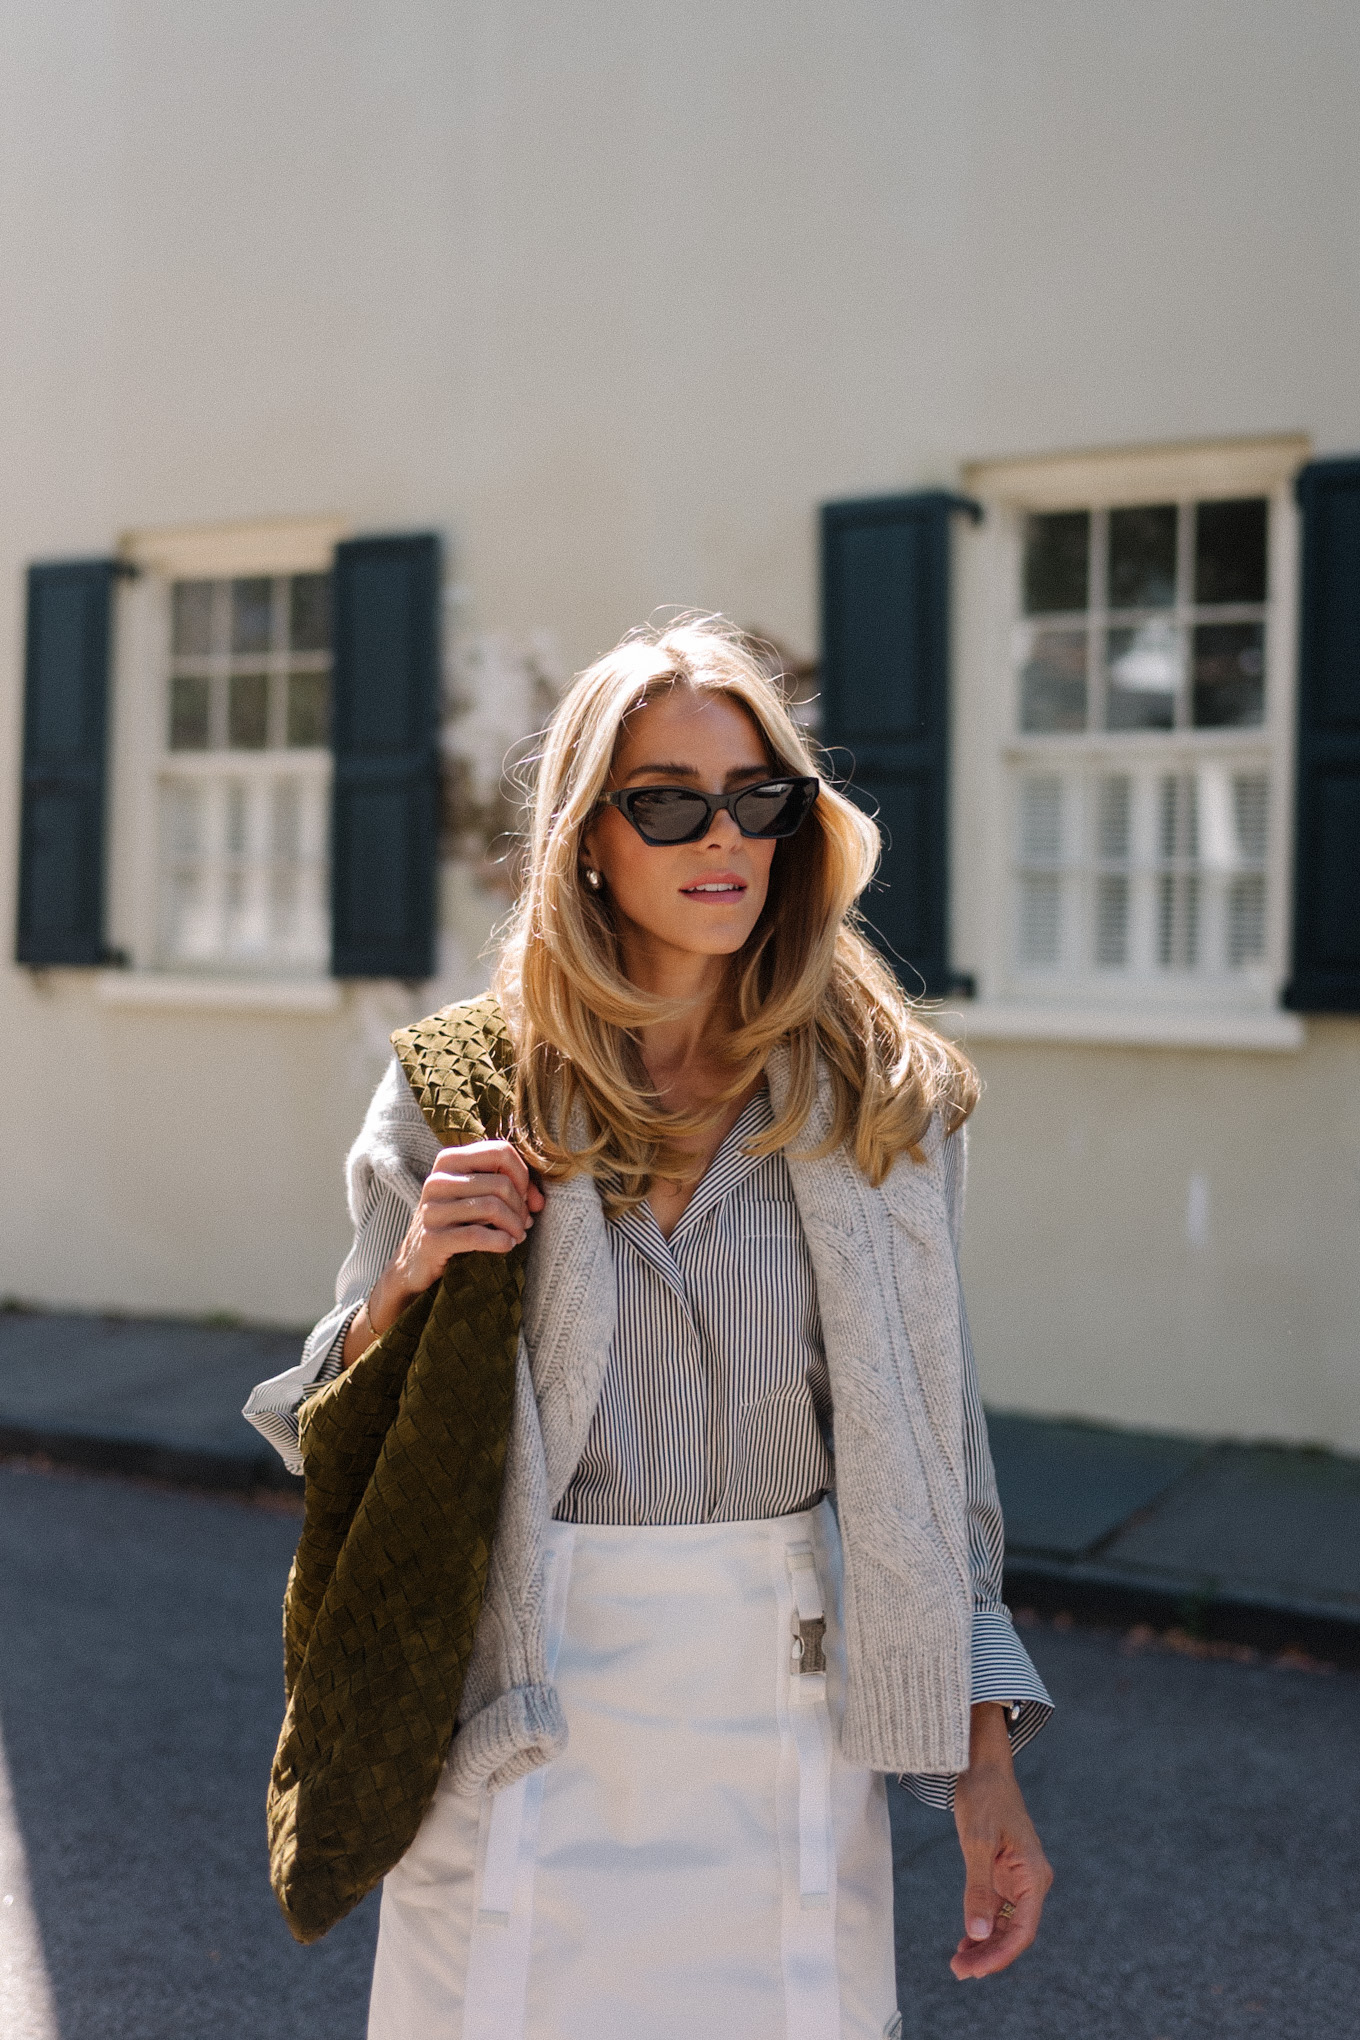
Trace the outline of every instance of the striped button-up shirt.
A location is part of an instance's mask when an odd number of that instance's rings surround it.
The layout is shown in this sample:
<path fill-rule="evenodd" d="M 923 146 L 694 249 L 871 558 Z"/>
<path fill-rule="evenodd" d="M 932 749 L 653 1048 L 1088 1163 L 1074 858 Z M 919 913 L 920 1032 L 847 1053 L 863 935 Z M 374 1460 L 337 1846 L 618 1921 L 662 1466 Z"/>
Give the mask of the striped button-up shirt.
<path fill-rule="evenodd" d="M 740 1115 L 667 1240 L 646 1201 L 609 1224 L 617 1289 L 617 1323 L 601 1394 L 579 1466 L 555 1513 L 562 1520 L 595 1524 L 691 1524 L 771 1518 L 810 1508 L 833 1486 L 830 1391 L 812 1266 L 783 1156 L 752 1157 L 745 1145 L 772 1122 L 768 1093 L 763 1089 Z"/>
<path fill-rule="evenodd" d="M 809 1508 L 834 1487 L 834 1418 L 811 1259 L 784 1156 L 753 1157 L 745 1146 L 773 1122 L 769 1094 L 763 1087 L 733 1126 L 667 1241 L 646 1202 L 608 1223 L 617 1285 L 617 1321 L 600 1397 L 581 1460 L 554 1514 L 561 1520 L 600 1525 L 672 1525 L 771 1518 Z M 1013 1749 L 1033 1739 L 1052 1705 L 1002 1602 L 1003 1529 L 999 1510 L 978 1501 L 988 1445 L 969 1354 L 966 1373 L 963 1436 L 974 1601 L 972 1700 L 1006 1705 Z M 392 1188 L 376 1184 L 337 1284 L 337 1304 L 309 1338 L 302 1365 L 254 1391 L 245 1414 L 297 1470 L 297 1412 L 306 1396 L 339 1371 L 347 1327 L 403 1237 L 411 1212 Z M 932 1777 L 903 1780 L 927 1804 L 948 1807 L 953 1780 Z"/>

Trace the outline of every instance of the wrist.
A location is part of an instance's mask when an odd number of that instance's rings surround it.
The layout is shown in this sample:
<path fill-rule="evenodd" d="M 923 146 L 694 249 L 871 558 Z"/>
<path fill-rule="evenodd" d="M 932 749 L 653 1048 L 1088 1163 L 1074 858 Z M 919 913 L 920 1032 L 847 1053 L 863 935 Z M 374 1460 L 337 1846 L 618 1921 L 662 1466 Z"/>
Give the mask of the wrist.
<path fill-rule="evenodd" d="M 1009 1767 L 1011 1760 L 1011 1750 L 1006 1708 L 1002 1702 L 979 1702 L 972 1705 L 970 1725 L 970 1762 L 974 1764 L 985 1763 L 1001 1763 Z"/>
<path fill-rule="evenodd" d="M 381 1274 L 370 1293 L 366 1306 L 369 1322 L 376 1336 L 380 1336 L 394 1324 L 409 1303 L 420 1291 L 406 1280 L 399 1260 L 394 1260 Z"/>

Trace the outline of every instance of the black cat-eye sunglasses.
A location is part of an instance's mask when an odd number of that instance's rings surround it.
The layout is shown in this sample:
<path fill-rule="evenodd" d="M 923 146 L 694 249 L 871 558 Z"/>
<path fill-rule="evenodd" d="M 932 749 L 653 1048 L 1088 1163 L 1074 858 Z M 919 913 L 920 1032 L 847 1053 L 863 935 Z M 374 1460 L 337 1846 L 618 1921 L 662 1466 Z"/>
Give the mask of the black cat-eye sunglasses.
<path fill-rule="evenodd" d="M 719 811 L 729 812 L 743 836 L 765 839 L 790 837 L 803 824 L 819 796 L 821 782 L 815 776 L 774 779 L 726 795 L 711 795 L 686 788 L 667 786 L 620 790 L 603 795 L 600 804 L 615 806 L 646 843 L 655 846 L 684 844 L 701 838 Z"/>

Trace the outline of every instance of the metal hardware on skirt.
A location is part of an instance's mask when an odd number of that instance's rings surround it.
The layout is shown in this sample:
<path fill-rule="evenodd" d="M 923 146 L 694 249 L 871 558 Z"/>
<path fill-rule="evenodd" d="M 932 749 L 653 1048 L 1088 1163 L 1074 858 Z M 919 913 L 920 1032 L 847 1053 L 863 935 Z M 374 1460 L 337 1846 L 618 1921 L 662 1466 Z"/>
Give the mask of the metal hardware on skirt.
<path fill-rule="evenodd" d="M 709 827 L 719 810 L 729 812 L 743 836 L 761 839 L 787 838 L 795 833 L 811 811 L 820 793 L 820 780 L 814 776 L 791 776 L 763 782 L 725 795 L 710 795 L 691 788 L 666 786 L 625 789 L 602 795 L 600 804 L 616 807 L 641 837 L 651 846 L 670 846 L 696 841 Z"/>
<path fill-rule="evenodd" d="M 823 1615 L 809 1618 L 795 1617 L 793 1656 L 799 1674 L 823 1674 L 827 1670 L 823 1646 L 826 1629 L 826 1621 Z"/>

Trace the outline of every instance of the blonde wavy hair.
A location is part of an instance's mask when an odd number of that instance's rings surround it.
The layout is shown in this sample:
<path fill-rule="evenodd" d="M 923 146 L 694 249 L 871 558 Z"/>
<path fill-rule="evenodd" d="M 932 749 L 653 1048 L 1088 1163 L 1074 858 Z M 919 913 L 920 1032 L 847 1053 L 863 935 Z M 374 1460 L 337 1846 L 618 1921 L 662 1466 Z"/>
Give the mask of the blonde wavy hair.
<path fill-rule="evenodd" d="M 685 1005 L 642 992 L 624 976 L 608 899 L 585 889 L 581 839 L 605 791 L 624 721 L 643 703 L 676 686 L 722 695 L 743 707 L 764 739 L 775 773 L 817 774 L 819 761 L 752 641 L 721 618 L 708 617 L 635 631 L 575 679 L 546 729 L 534 776 L 525 883 L 505 934 L 494 984 L 517 1047 L 515 1135 L 549 1180 L 588 1171 L 613 1214 L 643 1200 L 655 1179 L 693 1175 L 692 1142 L 711 1113 L 753 1085 L 776 1045 L 787 1050 L 789 1084 L 783 1111 L 751 1149 L 766 1154 L 796 1142 L 816 1101 L 819 1065 L 830 1075 L 833 1118 L 816 1154 L 847 1144 L 868 1181 L 879 1184 L 903 1150 L 921 1159 L 920 1141 L 935 1113 L 952 1132 L 977 1102 L 978 1080 L 968 1060 L 920 1018 L 862 932 L 856 903 L 874 874 L 881 853 L 878 826 L 824 778 L 820 797 L 797 835 L 776 843 L 767 902 L 745 946 L 731 958 L 728 1078 L 706 1115 L 668 1112 L 650 1084 L 638 1046 L 641 1029 L 683 1013 Z"/>

